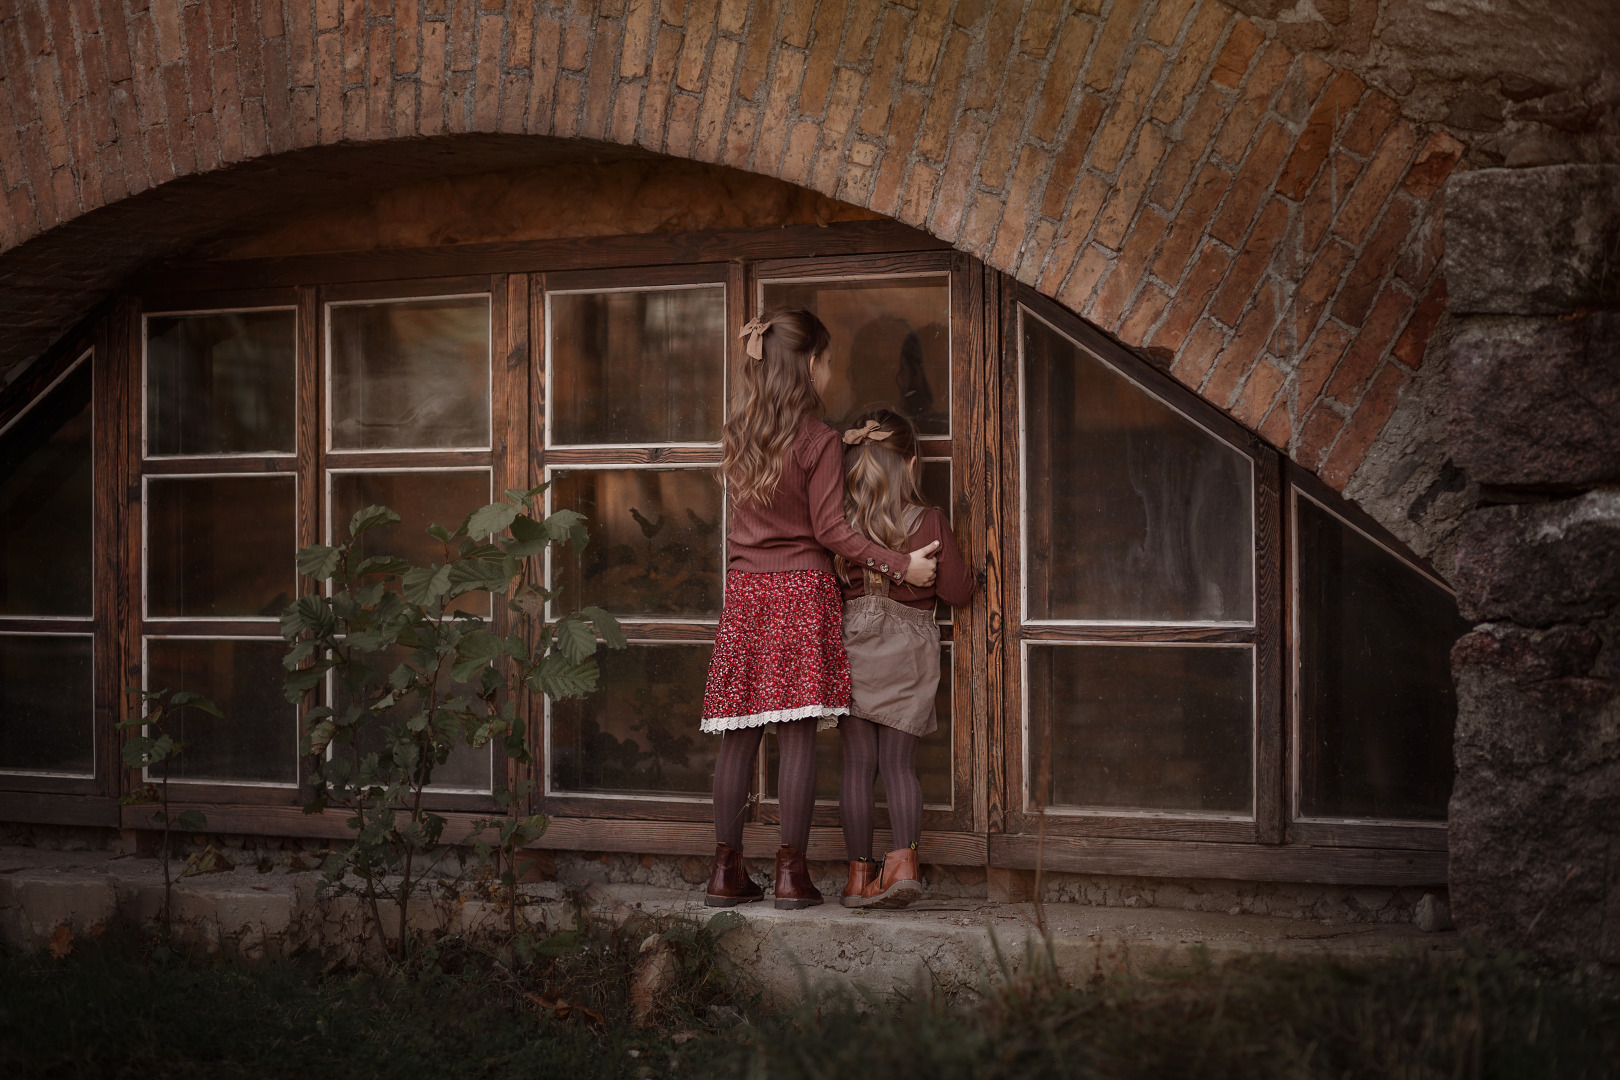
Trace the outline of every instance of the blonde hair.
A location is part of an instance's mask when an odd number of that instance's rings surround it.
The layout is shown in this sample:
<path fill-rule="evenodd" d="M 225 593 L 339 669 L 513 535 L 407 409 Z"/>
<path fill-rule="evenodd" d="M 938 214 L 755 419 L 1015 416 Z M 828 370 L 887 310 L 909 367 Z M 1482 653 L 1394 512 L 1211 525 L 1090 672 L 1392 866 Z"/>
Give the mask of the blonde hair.
<path fill-rule="evenodd" d="M 906 506 L 928 506 L 919 488 L 916 464 L 919 459 L 918 435 L 910 420 L 889 408 L 869 408 L 852 421 L 851 432 L 875 422 L 875 427 L 854 445 L 847 445 L 844 452 L 846 518 L 853 529 L 889 550 L 905 551 L 909 536 L 905 526 Z M 849 581 L 849 565 L 840 557 L 835 557 L 835 568 L 840 578 Z"/>
<path fill-rule="evenodd" d="M 724 426 L 720 473 L 737 503 L 754 502 L 769 506 L 779 484 L 783 463 L 806 413 L 819 414 L 824 404 L 812 381 L 810 361 L 826 352 L 831 338 L 825 326 L 814 314 L 804 310 L 787 310 L 765 315 L 760 359 L 744 354 L 739 402 Z"/>

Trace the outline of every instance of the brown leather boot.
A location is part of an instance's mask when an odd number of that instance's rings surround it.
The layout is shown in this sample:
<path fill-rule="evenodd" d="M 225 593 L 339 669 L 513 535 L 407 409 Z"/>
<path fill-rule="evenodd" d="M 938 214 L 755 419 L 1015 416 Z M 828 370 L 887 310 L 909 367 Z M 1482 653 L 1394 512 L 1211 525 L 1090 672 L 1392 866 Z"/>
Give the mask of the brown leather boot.
<path fill-rule="evenodd" d="M 741 854 L 722 842 L 717 845 L 714 865 L 706 892 L 705 905 L 712 907 L 730 907 L 763 899 L 763 888 L 752 880 L 746 871 Z"/>
<path fill-rule="evenodd" d="M 776 856 L 775 868 L 774 905 L 777 909 L 793 910 L 823 904 L 823 897 L 811 881 L 805 862 L 806 857 L 804 852 L 781 846 Z"/>
<path fill-rule="evenodd" d="M 841 902 L 844 907 L 859 906 L 850 902 L 859 899 L 867 886 L 877 876 L 878 864 L 871 859 L 850 860 L 848 881 L 842 893 Z"/>
<path fill-rule="evenodd" d="M 923 894 L 917 853 L 914 848 L 904 848 L 889 852 L 884 858 L 881 873 L 867 887 L 856 903 L 846 902 L 846 906 L 879 909 L 900 909 L 921 898 Z"/>

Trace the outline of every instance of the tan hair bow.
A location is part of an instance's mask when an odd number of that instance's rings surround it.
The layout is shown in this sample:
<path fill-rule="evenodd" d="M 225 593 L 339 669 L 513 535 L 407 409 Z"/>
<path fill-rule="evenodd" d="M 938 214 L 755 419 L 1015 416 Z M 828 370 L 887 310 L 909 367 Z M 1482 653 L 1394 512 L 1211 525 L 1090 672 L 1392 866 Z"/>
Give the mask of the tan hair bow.
<path fill-rule="evenodd" d="M 882 429 L 881 423 L 875 419 L 868 419 L 862 427 L 849 429 L 843 433 L 843 441 L 846 445 L 854 446 L 866 441 L 885 441 L 893 435 L 893 431 Z"/>
<path fill-rule="evenodd" d="M 763 337 L 773 324 L 769 321 L 757 317 L 747 322 L 738 338 L 747 338 L 746 352 L 749 357 L 757 361 L 763 359 Z"/>

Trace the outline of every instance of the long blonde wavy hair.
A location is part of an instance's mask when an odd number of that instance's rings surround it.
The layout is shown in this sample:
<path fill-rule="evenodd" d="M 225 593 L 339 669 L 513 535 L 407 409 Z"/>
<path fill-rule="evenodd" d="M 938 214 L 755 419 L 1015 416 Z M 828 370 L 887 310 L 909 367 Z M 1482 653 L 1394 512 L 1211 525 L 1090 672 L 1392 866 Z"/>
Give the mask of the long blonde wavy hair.
<path fill-rule="evenodd" d="M 865 410 L 851 423 L 850 432 L 871 428 L 857 443 L 844 447 L 845 515 L 852 528 L 880 545 L 894 551 L 907 551 L 908 534 L 904 524 L 907 506 L 927 507 L 919 485 L 919 450 L 917 432 L 910 420 L 894 410 L 882 407 Z M 849 565 L 840 557 L 835 557 L 835 570 L 843 580 L 849 581 Z"/>
<path fill-rule="evenodd" d="M 740 399 L 723 429 L 721 474 L 733 500 L 769 506 L 779 485 L 783 463 L 806 413 L 819 415 L 824 405 L 813 383 L 809 365 L 813 357 L 825 354 L 831 338 L 824 324 L 813 314 L 804 310 L 783 310 L 766 315 L 761 358 L 744 355 L 741 376 Z"/>

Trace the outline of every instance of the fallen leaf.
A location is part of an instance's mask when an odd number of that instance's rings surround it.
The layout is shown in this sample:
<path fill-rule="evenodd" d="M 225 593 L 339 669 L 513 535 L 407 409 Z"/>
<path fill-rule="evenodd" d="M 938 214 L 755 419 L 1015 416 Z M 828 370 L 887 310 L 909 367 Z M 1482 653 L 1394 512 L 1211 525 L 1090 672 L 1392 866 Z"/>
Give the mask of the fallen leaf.
<path fill-rule="evenodd" d="M 52 934 L 49 943 L 49 950 L 54 959 L 63 959 L 73 951 L 73 933 L 70 925 L 65 923 L 58 926 Z"/>
<path fill-rule="evenodd" d="M 671 1041 L 679 1045 L 698 1038 L 698 1034 L 694 1032 L 686 1031 L 676 1033 L 671 1036 Z"/>
<path fill-rule="evenodd" d="M 202 874 L 227 872 L 235 869 L 234 863 L 210 843 L 201 851 L 193 853 L 187 860 L 180 876 L 183 878 Z"/>

